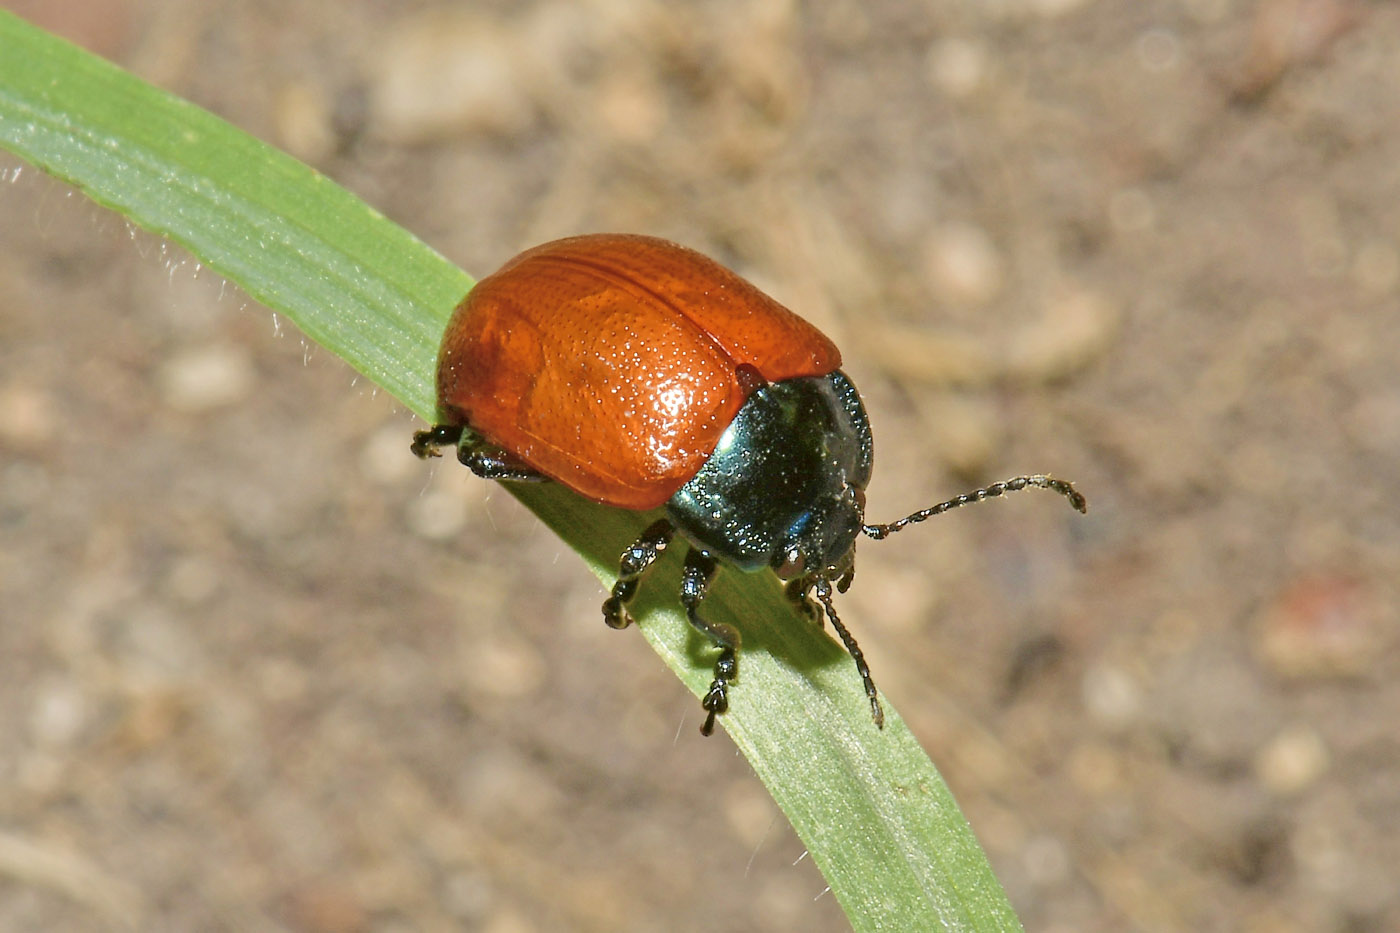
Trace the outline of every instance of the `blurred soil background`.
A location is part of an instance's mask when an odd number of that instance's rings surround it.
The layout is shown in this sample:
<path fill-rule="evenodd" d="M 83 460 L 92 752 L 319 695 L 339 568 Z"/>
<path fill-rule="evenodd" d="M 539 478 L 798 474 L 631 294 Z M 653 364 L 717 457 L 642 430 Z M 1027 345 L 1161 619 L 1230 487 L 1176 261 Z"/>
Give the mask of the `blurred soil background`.
<path fill-rule="evenodd" d="M 723 259 L 835 337 L 872 413 L 878 453 L 869 512 L 882 520 L 1016 472 L 1048 471 L 1077 481 L 1092 501 L 1087 519 L 1036 493 L 948 516 L 882 544 L 866 543 L 844 611 L 883 687 L 946 775 L 1029 930 L 1400 931 L 1400 659 L 1395 638 L 1400 519 L 1400 7 L 1361 0 L 1006 0 L 966 3 L 591 0 L 475 3 L 14 0 L 5 4 L 307 160 L 479 276 L 537 241 L 591 230 L 667 235 Z M 188 258 L 7 156 L 0 191 L 0 930 L 539 931 L 845 930 L 847 922 L 791 830 L 727 738 L 700 739 L 698 708 L 636 635 L 603 627 L 600 584 L 505 493 L 448 464 L 422 465 L 407 452 L 415 420 L 332 357 Z"/>

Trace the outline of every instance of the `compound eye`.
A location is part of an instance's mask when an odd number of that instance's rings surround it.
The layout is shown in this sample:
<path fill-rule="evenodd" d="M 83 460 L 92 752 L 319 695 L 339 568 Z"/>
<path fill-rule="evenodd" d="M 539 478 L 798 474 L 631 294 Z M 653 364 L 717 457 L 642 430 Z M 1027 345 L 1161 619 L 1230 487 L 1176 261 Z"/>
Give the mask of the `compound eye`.
<path fill-rule="evenodd" d="M 794 547 L 788 550 L 781 561 L 774 568 L 775 572 L 780 579 L 789 580 L 797 577 L 805 572 L 805 557 L 798 548 Z"/>

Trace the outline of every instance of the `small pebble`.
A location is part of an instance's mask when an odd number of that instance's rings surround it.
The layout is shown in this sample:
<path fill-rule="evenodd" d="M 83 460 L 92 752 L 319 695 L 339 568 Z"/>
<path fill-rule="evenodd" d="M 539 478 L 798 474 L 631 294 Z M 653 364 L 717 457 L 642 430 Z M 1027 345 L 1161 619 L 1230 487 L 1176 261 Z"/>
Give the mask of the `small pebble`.
<path fill-rule="evenodd" d="M 1321 735 L 1309 726 L 1298 725 L 1285 729 L 1260 750 L 1255 760 L 1254 771 L 1261 784 L 1277 797 L 1284 797 L 1296 795 L 1314 784 L 1331 768 L 1330 753 Z"/>
<path fill-rule="evenodd" d="M 965 99 L 975 93 L 984 83 L 988 67 L 987 52 L 983 43 L 963 38 L 951 37 L 938 42 L 929 49 L 925 62 L 927 76 L 932 84 L 950 98 Z"/>
<path fill-rule="evenodd" d="M 1150 73 L 1158 74 L 1170 71 L 1180 63 L 1181 55 L 1181 43 L 1175 32 L 1161 28 L 1153 28 L 1145 31 L 1136 38 L 1135 49 L 1141 66 Z"/>
<path fill-rule="evenodd" d="M 369 91 L 372 132 L 395 143 L 412 144 L 476 133 L 493 133 L 505 136 L 519 135 L 532 124 L 536 108 L 528 92 L 529 76 L 523 73 L 512 34 L 494 20 L 476 14 L 435 12 L 408 19 L 383 39 L 377 60 L 381 63 Z"/>
<path fill-rule="evenodd" d="M 646 73 L 624 72 L 609 76 L 597 90 L 596 112 L 602 128 L 623 143 L 642 144 L 653 141 L 665 124 L 667 117 L 667 105 L 659 87 Z"/>
<path fill-rule="evenodd" d="M 504 636 L 498 633 L 474 646 L 471 653 L 468 677 L 472 689 L 499 699 L 522 699 L 538 693 L 545 681 L 548 669 L 544 658 L 529 642 Z"/>
<path fill-rule="evenodd" d="M 762 844 L 781 818 L 770 796 L 761 785 L 748 776 L 731 782 L 723 795 L 722 808 L 726 824 L 745 848 L 752 849 Z"/>
<path fill-rule="evenodd" d="M 426 464 L 411 453 L 410 448 L 412 429 L 400 419 L 396 419 L 373 432 L 365 441 L 360 453 L 359 463 L 362 473 L 371 480 L 386 486 L 409 480 L 416 476 L 425 477 Z M 450 466 L 456 461 L 451 449 L 443 451 L 443 458 L 437 462 Z"/>
<path fill-rule="evenodd" d="M 1120 730 L 1130 725 L 1139 718 L 1142 707 L 1141 689 L 1133 678 L 1120 668 L 1106 664 L 1098 664 L 1086 672 L 1081 685 L 1081 695 L 1087 712 L 1100 725 L 1111 730 Z"/>
<path fill-rule="evenodd" d="M 888 325 L 876 328 L 864 343 L 868 355 L 877 360 L 889 375 L 933 385 L 984 386 L 994 378 L 996 368 L 983 343 L 968 335 L 906 326 Z"/>
<path fill-rule="evenodd" d="M 971 224 L 955 223 L 938 228 L 925 244 L 924 253 L 930 284 L 940 298 L 965 304 L 982 305 L 994 298 L 1004 287 L 1004 272 L 1001 254 L 989 235 L 981 228 Z"/>
<path fill-rule="evenodd" d="M 1063 841 L 1048 835 L 1038 835 L 1029 839 L 1023 849 L 1022 858 L 1027 875 L 1033 883 L 1040 887 L 1057 885 L 1070 877 L 1071 861 Z"/>
<path fill-rule="evenodd" d="M 174 410 L 189 413 L 201 413 L 224 407 L 243 400 L 250 393 L 255 382 L 255 369 L 247 352 L 241 348 L 224 344 L 220 344 L 185 351 L 167 360 L 160 370 L 158 378 L 164 400 Z"/>
<path fill-rule="evenodd" d="M 51 396 L 42 390 L 21 385 L 13 385 L 0 390 L 0 444 L 27 450 L 40 450 L 54 440 L 59 422 L 57 408 Z"/>
<path fill-rule="evenodd" d="M 1077 372 L 1104 354 L 1117 336 L 1121 315 L 1119 308 L 1102 295 L 1086 289 L 1072 288 L 1058 292 L 1047 301 L 1041 320 L 1015 331 L 1008 349 L 1006 367 L 1009 375 L 1034 383 L 1056 381 Z"/>
<path fill-rule="evenodd" d="M 35 740 L 44 745 L 52 747 L 68 745 L 80 734 L 89 717 L 88 702 L 83 693 L 74 682 L 65 679 L 46 682 L 34 690 L 31 701 L 30 730 Z"/>
<path fill-rule="evenodd" d="M 286 84 L 277 96 L 273 113 L 278 137 L 284 147 L 299 159 L 313 164 L 324 160 L 335 150 L 337 139 L 331 105 L 323 88 L 309 82 L 299 81 Z"/>

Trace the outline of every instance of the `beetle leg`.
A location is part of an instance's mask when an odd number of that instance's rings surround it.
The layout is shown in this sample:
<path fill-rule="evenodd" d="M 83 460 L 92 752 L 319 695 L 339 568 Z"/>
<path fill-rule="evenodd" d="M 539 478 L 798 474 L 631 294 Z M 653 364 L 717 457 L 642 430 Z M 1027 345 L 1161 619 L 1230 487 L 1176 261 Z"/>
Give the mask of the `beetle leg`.
<path fill-rule="evenodd" d="M 819 607 L 810 597 L 810 591 L 816 578 L 808 575 L 791 579 L 785 586 L 784 591 L 787 598 L 809 622 L 814 622 L 820 627 L 824 627 L 825 619 Z"/>
<path fill-rule="evenodd" d="M 411 451 L 422 459 L 440 456 L 439 447 L 456 445 L 458 460 L 483 479 L 538 482 L 547 479 L 542 474 L 526 466 L 500 449 L 488 443 L 481 437 L 462 425 L 438 424 L 427 430 L 414 433 Z"/>
<path fill-rule="evenodd" d="M 547 477 L 530 468 L 493 444 L 487 444 L 483 437 L 475 433 L 463 424 L 435 424 L 430 429 L 413 434 L 413 454 L 422 459 L 441 456 L 437 449 L 452 444 L 456 445 L 456 459 L 482 479 L 509 479 L 513 482 L 543 482 Z"/>
<path fill-rule="evenodd" d="M 543 475 L 522 463 L 499 448 L 486 442 L 482 437 L 469 430 L 464 430 L 457 443 L 457 459 L 482 479 L 530 482 L 540 482 L 546 479 Z"/>
<path fill-rule="evenodd" d="M 698 608 L 717 570 L 717 560 L 700 550 L 693 548 L 687 554 L 682 580 L 680 599 L 691 625 L 709 637 L 721 650 L 714 669 L 714 679 L 701 703 L 708 715 L 701 728 L 701 733 L 707 736 L 712 733 L 716 717 L 728 710 L 727 692 L 731 682 L 737 678 L 737 653 L 740 643 L 739 633 L 732 626 L 707 620 L 698 614 Z"/>
<path fill-rule="evenodd" d="M 604 620 L 609 627 L 619 629 L 627 627 L 632 621 L 626 611 L 626 605 L 635 595 L 640 579 L 667 547 L 676 531 L 669 520 L 662 518 L 652 524 L 621 554 L 619 576 L 603 606 Z"/>
<path fill-rule="evenodd" d="M 463 432 L 463 427 L 459 425 L 437 424 L 428 430 L 416 432 L 413 436 L 412 451 L 416 456 L 422 459 L 440 456 L 439 447 L 458 444 Z"/>

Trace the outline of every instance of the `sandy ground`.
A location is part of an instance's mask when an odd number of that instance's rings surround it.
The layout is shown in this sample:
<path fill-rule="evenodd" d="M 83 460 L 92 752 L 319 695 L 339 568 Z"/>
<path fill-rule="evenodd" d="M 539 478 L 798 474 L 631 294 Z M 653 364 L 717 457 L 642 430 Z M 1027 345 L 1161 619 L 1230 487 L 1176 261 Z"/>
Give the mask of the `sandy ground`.
<path fill-rule="evenodd" d="M 1400 9 L 1358 0 L 998 0 L 990 3 L 562 2 L 439 4 L 44 0 L 10 5 L 311 162 L 478 275 L 548 237 L 604 228 L 667 235 L 720 257 L 836 337 L 872 414 L 878 453 L 870 514 L 890 518 L 980 483 L 1038 469 L 1075 479 L 1093 502 L 1088 520 L 1035 495 L 958 514 L 861 551 L 861 576 L 843 604 L 881 682 L 953 786 L 1028 928 L 1039 930 L 1378 931 L 1400 929 L 1400 673 L 1395 612 L 1400 563 Z M 0 174 L 0 930 L 590 931 L 841 930 L 847 923 L 786 823 L 726 738 L 699 739 L 695 704 L 635 635 L 601 625 L 599 584 L 504 493 L 453 468 L 425 468 L 406 449 L 415 421 L 330 355 L 174 251 L 8 157 Z"/>

